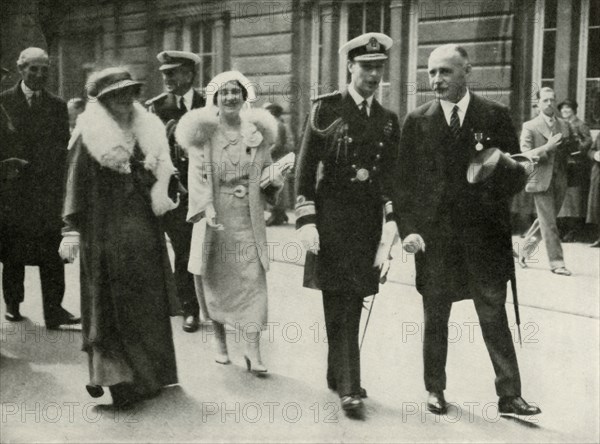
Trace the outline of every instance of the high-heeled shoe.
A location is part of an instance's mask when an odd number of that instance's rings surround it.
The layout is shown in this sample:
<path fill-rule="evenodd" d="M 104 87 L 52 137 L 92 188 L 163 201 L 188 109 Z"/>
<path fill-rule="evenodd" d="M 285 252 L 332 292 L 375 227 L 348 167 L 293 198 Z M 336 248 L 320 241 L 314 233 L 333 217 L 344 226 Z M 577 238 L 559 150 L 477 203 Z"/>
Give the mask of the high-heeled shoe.
<path fill-rule="evenodd" d="M 215 356 L 215 362 L 223 365 L 227 365 L 231 363 L 231 362 L 227 353 L 217 353 Z"/>
<path fill-rule="evenodd" d="M 94 398 L 98 398 L 104 395 L 104 390 L 102 386 L 93 384 L 88 384 L 85 386 L 89 395 Z"/>
<path fill-rule="evenodd" d="M 249 372 L 262 373 L 267 373 L 268 369 L 261 363 L 257 361 L 256 360 L 253 364 L 252 362 L 248 357 L 247 355 L 243 355 L 246 362 L 247 369 Z"/>

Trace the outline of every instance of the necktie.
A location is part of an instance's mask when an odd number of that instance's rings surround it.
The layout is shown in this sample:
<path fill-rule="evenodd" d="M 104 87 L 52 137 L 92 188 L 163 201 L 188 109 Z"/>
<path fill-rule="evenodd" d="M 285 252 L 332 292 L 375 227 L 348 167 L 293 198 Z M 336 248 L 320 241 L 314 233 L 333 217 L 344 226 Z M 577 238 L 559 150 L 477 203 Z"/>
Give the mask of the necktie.
<path fill-rule="evenodd" d="M 367 100 L 365 100 L 361 103 L 361 107 L 360 112 L 362 116 L 366 119 L 369 117 L 368 112 L 367 113 L 368 104 Z"/>
<path fill-rule="evenodd" d="M 455 105 L 453 108 L 450 121 L 450 129 L 455 139 L 458 139 L 460 132 L 460 120 L 458 114 L 458 106 Z"/>
<path fill-rule="evenodd" d="M 179 107 L 182 111 L 187 112 L 187 109 L 184 101 L 184 97 L 182 96 L 181 95 L 179 102 Z"/>
<path fill-rule="evenodd" d="M 38 92 L 34 92 L 31 97 L 30 102 L 30 106 L 31 108 L 35 108 L 39 107 L 40 101 L 39 93 Z"/>

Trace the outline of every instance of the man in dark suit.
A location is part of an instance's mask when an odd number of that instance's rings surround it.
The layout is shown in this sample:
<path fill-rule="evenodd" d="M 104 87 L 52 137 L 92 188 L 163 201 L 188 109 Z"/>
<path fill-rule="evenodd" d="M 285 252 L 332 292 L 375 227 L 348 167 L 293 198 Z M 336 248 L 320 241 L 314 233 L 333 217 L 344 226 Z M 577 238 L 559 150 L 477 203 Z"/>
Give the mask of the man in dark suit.
<path fill-rule="evenodd" d="M 296 184 L 296 207 L 298 236 L 308 252 L 305 270 L 305 285 L 314 287 L 308 278 L 316 278 L 316 285 L 322 292 L 329 351 L 327 377 L 328 386 L 340 396 L 342 408 L 351 415 L 361 412 L 366 391 L 360 387 L 360 357 L 358 337 L 363 298 L 378 293 L 380 269 L 375 260 L 382 233 L 384 209 L 387 214 L 384 230 L 396 229 L 392 216 L 392 208 L 389 196 L 392 169 L 396 159 L 399 130 L 398 118 L 394 113 L 382 107 L 374 97 L 379 87 L 392 39 L 381 33 L 366 33 L 350 41 L 339 50 L 342 57 L 347 56 L 347 66 L 352 79 L 346 90 L 319 97 L 315 100 L 304 134 L 297 165 Z"/>
<path fill-rule="evenodd" d="M 187 188 L 188 164 L 188 159 L 182 148 L 176 143 L 174 135 L 177 122 L 189 110 L 205 106 L 205 98 L 192 87 L 197 73 L 197 65 L 201 59 L 195 54 L 183 51 L 163 51 L 156 56 L 161 64 L 159 68 L 162 74 L 166 92 L 146 102 L 149 111 L 158 115 L 167 127 L 167 131 L 173 164 L 178 169 L 183 186 Z M 187 332 L 193 332 L 198 329 L 200 309 L 194 286 L 194 276 L 187 271 L 193 225 L 186 222 L 187 205 L 187 196 L 181 196 L 180 206 L 175 210 L 167 213 L 164 217 L 164 227 L 171 241 L 175 257 L 175 277 L 177 289 L 177 295 L 182 307 L 184 319 L 182 329 Z M 197 288 L 202 303 L 202 286 L 198 283 Z"/>
<path fill-rule="evenodd" d="M 571 273 L 565 266 L 564 257 L 557 222 L 557 217 L 563 203 L 567 188 L 567 166 L 570 153 L 578 150 L 572 131 L 568 123 L 557 116 L 555 94 L 551 88 L 546 87 L 537 92 L 539 115 L 533 119 L 524 123 L 521 134 L 520 145 L 521 150 L 526 153 L 534 153 L 538 159 L 536 171 L 530 178 L 526 186 L 526 191 L 533 194 L 538 218 L 534 222 L 525 237 L 519 259 L 521 266 L 526 267 L 526 261 L 539 244 L 540 236 L 544 239 L 552 273 L 569 277 Z"/>
<path fill-rule="evenodd" d="M 22 320 L 19 307 L 24 298 L 25 265 L 39 265 L 46 328 L 57 328 L 61 325 L 79 323 L 79 318 L 74 317 L 61 306 L 65 288 L 64 267 L 58 252 L 61 239 L 61 217 L 62 199 L 69 131 L 67 108 L 65 102 L 44 89 L 48 80 L 49 58 L 44 50 L 32 47 L 22 51 L 17 62 L 22 79 L 17 85 L 0 95 L 0 103 L 10 124 L 10 143 L 3 146 L 0 160 L 19 159 L 22 167 L 7 189 L 3 190 L 2 209 L 8 216 L 3 216 L 0 234 L 3 267 L 3 292 L 7 308 L 6 319 L 13 322 Z"/>
<path fill-rule="evenodd" d="M 467 173 L 470 160 L 482 149 L 494 147 L 509 153 L 518 153 L 518 140 L 506 108 L 475 95 L 467 89 L 467 80 L 472 70 L 466 50 L 456 44 L 437 47 L 430 55 L 428 65 L 430 84 L 437 98 L 419 107 L 408 115 L 403 125 L 394 198 L 398 227 L 406 250 L 416 250 L 416 287 L 423 298 L 424 314 L 424 381 L 428 392 L 427 409 L 441 415 L 448 408 L 443 394 L 446 387 L 445 369 L 448 343 L 448 322 L 453 301 L 473 299 L 486 345 L 496 374 L 496 387 L 500 412 L 528 415 L 540 413 L 539 409 L 526 403 L 521 397 L 521 384 L 517 360 L 505 309 L 507 281 L 514 275 L 509 207 L 510 192 L 503 186 L 492 186 L 488 183 L 473 185 L 468 182 Z"/>

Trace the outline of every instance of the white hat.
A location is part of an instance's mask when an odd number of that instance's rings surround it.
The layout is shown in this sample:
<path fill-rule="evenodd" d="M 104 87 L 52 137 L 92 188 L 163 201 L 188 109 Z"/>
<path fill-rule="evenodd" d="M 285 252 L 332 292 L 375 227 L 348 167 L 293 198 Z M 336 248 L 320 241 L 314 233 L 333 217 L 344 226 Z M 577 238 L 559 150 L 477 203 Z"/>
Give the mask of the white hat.
<path fill-rule="evenodd" d="M 382 33 L 369 32 L 361 35 L 345 43 L 338 51 L 339 55 L 347 54 L 348 61 L 349 60 L 360 62 L 383 60 L 388 59 L 387 52 L 393 45 L 393 40 L 388 36 Z"/>
<path fill-rule="evenodd" d="M 225 71 L 215 76 L 206 86 L 206 106 L 208 107 L 213 106 L 214 97 L 219 90 L 227 83 L 231 81 L 238 81 L 247 92 L 246 103 L 249 105 L 256 100 L 256 94 L 254 84 L 246 77 L 238 71 Z"/>
<path fill-rule="evenodd" d="M 201 61 L 200 57 L 192 52 L 172 50 L 166 50 L 168 51 L 163 51 L 158 54 L 157 58 L 161 65 L 158 69 L 162 71 L 171 69 L 187 64 L 195 65 L 200 63 Z"/>

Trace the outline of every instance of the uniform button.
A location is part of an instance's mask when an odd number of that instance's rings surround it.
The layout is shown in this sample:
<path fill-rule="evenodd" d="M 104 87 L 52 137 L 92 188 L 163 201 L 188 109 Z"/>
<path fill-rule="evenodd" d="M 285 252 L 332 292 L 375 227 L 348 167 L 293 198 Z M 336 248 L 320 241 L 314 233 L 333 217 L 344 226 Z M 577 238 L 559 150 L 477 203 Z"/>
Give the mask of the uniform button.
<path fill-rule="evenodd" d="M 379 146 L 382 147 L 384 146 L 383 142 L 379 142 Z"/>

